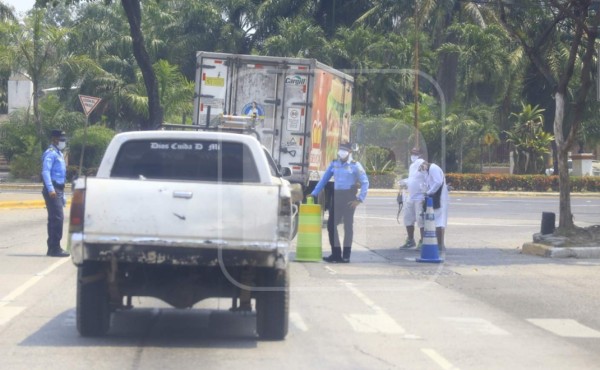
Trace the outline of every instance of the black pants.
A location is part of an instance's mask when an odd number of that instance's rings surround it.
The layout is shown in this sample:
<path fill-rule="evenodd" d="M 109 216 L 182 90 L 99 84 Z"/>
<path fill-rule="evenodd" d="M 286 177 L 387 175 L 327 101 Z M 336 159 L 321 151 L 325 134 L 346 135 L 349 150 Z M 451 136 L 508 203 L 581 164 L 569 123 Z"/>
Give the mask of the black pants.
<path fill-rule="evenodd" d="M 343 245 L 345 258 L 349 258 L 353 239 L 353 221 L 355 209 L 351 207 L 349 203 L 356 200 L 356 190 L 334 190 L 329 209 L 329 215 L 327 227 L 329 237 L 329 241 L 332 249 L 332 254 L 338 258 L 341 256 L 341 246 L 337 225 L 343 221 L 344 227 L 344 240 Z"/>
<path fill-rule="evenodd" d="M 48 220 L 47 227 L 48 237 L 47 242 L 48 252 L 56 251 L 61 248 L 60 243 L 63 233 L 63 223 L 64 219 L 63 204 L 64 190 L 60 190 L 55 188 L 56 196 L 55 198 L 51 198 L 45 187 L 42 192 L 45 202 L 48 214 Z"/>

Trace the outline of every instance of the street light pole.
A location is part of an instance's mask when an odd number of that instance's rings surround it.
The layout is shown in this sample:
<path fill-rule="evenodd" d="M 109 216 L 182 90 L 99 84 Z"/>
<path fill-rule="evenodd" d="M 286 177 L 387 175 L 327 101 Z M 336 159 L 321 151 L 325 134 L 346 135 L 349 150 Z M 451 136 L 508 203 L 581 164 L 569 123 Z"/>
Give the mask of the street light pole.
<path fill-rule="evenodd" d="M 414 67 L 414 93 L 413 91 L 414 99 L 414 116 L 415 138 L 415 147 L 418 148 L 420 147 L 419 142 L 420 142 L 419 137 L 419 87 L 419 32 L 420 24 L 418 10 L 418 0 L 415 0 L 414 18 L 415 26 L 415 44 Z"/>

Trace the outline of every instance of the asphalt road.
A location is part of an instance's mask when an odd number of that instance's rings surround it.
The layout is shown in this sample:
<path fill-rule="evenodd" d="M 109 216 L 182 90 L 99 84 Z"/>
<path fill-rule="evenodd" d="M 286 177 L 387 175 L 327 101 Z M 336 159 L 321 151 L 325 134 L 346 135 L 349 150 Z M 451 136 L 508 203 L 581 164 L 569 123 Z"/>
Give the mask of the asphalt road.
<path fill-rule="evenodd" d="M 200 303 L 192 310 L 175 310 L 158 301 L 146 298 L 134 299 L 135 310 L 114 315 L 110 334 L 102 339 L 79 338 L 75 328 L 75 269 L 70 260 L 45 257 L 45 209 L 0 209 L 0 356 L 2 369 L 192 369 L 201 368 L 302 369 L 396 369 L 591 369 L 600 367 L 600 318 L 600 260 L 550 259 L 520 254 L 519 247 L 540 229 L 541 212 L 556 211 L 558 199 L 544 197 L 492 197 L 452 196 L 446 250 L 442 264 L 415 263 L 418 251 L 397 249 L 405 237 L 404 228 L 396 222 L 395 197 L 371 197 L 357 212 L 355 242 L 351 264 L 292 263 L 290 333 L 284 342 L 257 341 L 253 315 L 230 314 L 228 300 L 208 300 Z M 585 198 L 573 201 L 576 222 L 582 226 L 599 221 L 599 199 Z"/>

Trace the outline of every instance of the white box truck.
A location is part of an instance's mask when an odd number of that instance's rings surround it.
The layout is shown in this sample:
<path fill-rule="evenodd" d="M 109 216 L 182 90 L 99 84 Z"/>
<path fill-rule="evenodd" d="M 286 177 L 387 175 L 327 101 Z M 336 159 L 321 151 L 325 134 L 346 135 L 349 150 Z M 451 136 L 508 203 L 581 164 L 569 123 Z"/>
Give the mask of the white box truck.
<path fill-rule="evenodd" d="M 279 166 L 292 168 L 293 173 L 287 180 L 302 185 L 305 193 L 314 187 L 331 161 L 335 158 L 339 143 L 350 141 L 351 109 L 353 86 L 353 77 L 312 59 L 232 54 L 198 51 L 197 60 L 193 123 L 206 129 L 237 129 L 253 133 L 267 149 Z"/>

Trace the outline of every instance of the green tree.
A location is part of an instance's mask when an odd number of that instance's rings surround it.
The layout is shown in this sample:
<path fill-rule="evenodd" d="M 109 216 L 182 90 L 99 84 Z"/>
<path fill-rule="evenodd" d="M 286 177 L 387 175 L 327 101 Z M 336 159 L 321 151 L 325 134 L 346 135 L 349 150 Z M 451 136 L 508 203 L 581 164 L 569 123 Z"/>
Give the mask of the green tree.
<path fill-rule="evenodd" d="M 546 0 L 542 1 L 524 0 L 515 6 L 507 4 L 503 1 L 497 0 L 496 5 L 499 11 L 499 19 L 511 35 L 523 48 L 528 58 L 552 88 L 555 104 L 554 133 L 558 156 L 560 199 L 559 233 L 567 233 L 574 229 L 574 225 L 570 200 L 570 182 L 568 170 L 568 155 L 578 135 L 592 81 L 594 57 L 600 21 L 600 11 L 592 9 L 592 0 L 570 0 L 566 1 Z M 572 107 L 572 114 L 567 114 L 567 107 Z M 561 54 L 560 50 L 568 50 L 568 54 Z M 566 44 L 570 45 L 566 48 L 562 47 Z"/>
<path fill-rule="evenodd" d="M 165 111 L 165 117 L 178 123 L 186 124 L 186 117 L 191 117 L 193 101 L 194 83 L 188 80 L 178 71 L 177 67 L 172 65 L 164 60 L 160 60 L 154 65 L 155 73 L 159 82 L 159 94 L 162 105 Z M 137 86 L 133 86 L 125 92 L 124 97 L 129 100 L 131 106 L 141 115 L 147 116 L 147 98 L 144 93 L 143 88 L 139 83 Z"/>
<path fill-rule="evenodd" d="M 329 60 L 328 46 L 329 46 L 322 29 L 310 20 L 305 18 L 297 18 L 293 19 L 281 19 L 278 24 L 279 34 L 270 37 L 265 40 L 262 52 L 266 55 L 276 56 L 299 57 L 306 58 L 311 57 L 319 59 L 325 62 Z"/>
<path fill-rule="evenodd" d="M 109 143 L 116 133 L 112 130 L 101 125 L 94 125 L 85 130 L 81 128 L 74 131 L 69 141 L 69 154 L 70 162 L 68 170 L 68 176 L 70 180 L 78 173 L 80 157 L 83 147 L 85 146 L 83 162 L 81 173 L 91 175 L 95 173 L 101 161 L 105 151 Z"/>
<path fill-rule="evenodd" d="M 7 113 L 8 109 L 8 97 L 7 88 L 8 80 L 10 76 L 10 69 L 6 66 L 0 66 L 0 114 Z M 0 3 L 0 22 L 14 21 L 16 18 L 14 14 L 12 9 L 8 6 L 1 2 Z M 0 44 L 8 43 L 5 32 L 0 32 Z"/>
<path fill-rule="evenodd" d="M 133 54 L 140 68 L 147 93 L 149 118 L 147 121 L 142 121 L 141 129 L 153 129 L 159 127 L 163 122 L 163 109 L 160 103 L 158 88 L 158 82 L 152 66 L 153 64 L 144 42 L 144 36 L 141 29 L 142 23 L 142 16 L 140 0 L 122 0 L 120 1 L 128 21 L 130 32 Z M 36 0 L 36 6 L 40 6 L 44 7 L 59 0 Z M 70 4 L 79 3 L 80 0 L 63 0 L 65 4 Z M 113 2 L 111 0 L 104 0 L 107 5 Z"/>
<path fill-rule="evenodd" d="M 554 137 L 550 134 L 543 131 L 544 110 L 537 106 L 533 107 L 530 105 L 522 104 L 522 112 L 511 114 L 516 120 L 512 129 L 505 132 L 508 136 L 508 142 L 511 143 L 515 164 L 514 173 L 538 173 L 543 169 L 544 161 L 543 155 L 548 154 L 550 150 L 550 145 Z"/>
<path fill-rule="evenodd" d="M 42 94 L 42 87 L 45 82 L 52 81 L 52 77 L 56 75 L 57 69 L 60 64 L 72 61 L 71 56 L 67 55 L 65 47 L 70 30 L 65 27 L 58 27 L 50 25 L 44 22 L 45 10 L 32 10 L 24 21 L 24 25 L 14 22 L 0 24 L 1 32 L 7 32 L 8 44 L 0 45 L 0 65 L 9 67 L 14 71 L 26 73 L 33 85 L 32 103 L 34 120 L 39 136 L 43 137 L 42 125 L 39 108 L 39 101 Z"/>
<path fill-rule="evenodd" d="M 458 172 L 463 173 L 463 155 L 465 150 L 465 146 L 472 142 L 474 137 L 478 134 L 482 125 L 467 112 L 461 111 L 462 112 L 449 114 L 446 118 L 446 125 L 444 129 L 454 141 L 453 147 L 458 151 Z"/>

